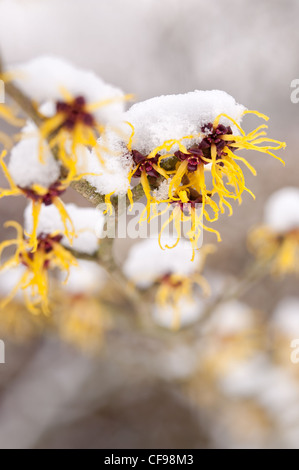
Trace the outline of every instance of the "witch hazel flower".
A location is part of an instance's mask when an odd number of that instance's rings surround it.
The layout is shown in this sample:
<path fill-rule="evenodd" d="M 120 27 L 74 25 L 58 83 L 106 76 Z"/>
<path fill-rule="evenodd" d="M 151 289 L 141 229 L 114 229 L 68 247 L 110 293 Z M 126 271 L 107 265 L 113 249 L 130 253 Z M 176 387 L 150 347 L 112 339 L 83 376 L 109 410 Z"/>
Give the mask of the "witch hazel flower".
<path fill-rule="evenodd" d="M 295 187 L 285 187 L 275 192 L 269 199 L 265 207 L 264 218 L 264 223 L 253 229 L 249 235 L 249 249 L 254 253 L 257 258 L 263 262 L 269 262 L 271 266 L 273 274 L 282 275 L 299 273 L 299 189 Z"/>
<path fill-rule="evenodd" d="M 61 169 L 59 163 L 56 162 L 49 148 L 45 145 L 44 152 L 45 160 L 42 164 L 39 159 L 38 146 L 38 140 L 34 137 L 28 137 L 20 141 L 12 150 L 9 163 L 7 166 L 4 160 L 7 152 L 3 152 L 0 158 L 0 165 L 9 184 L 10 188 L 6 189 L 0 189 L 0 198 L 7 196 L 24 196 L 32 202 L 32 210 L 33 226 L 30 238 L 33 251 L 37 248 L 37 244 L 36 231 L 40 212 L 43 205 L 48 206 L 53 204 L 58 211 L 63 221 L 65 234 L 71 242 L 75 234 L 73 224 L 68 214 L 60 197 L 68 187 L 70 182 L 68 177 L 61 179 L 60 177 Z"/>
<path fill-rule="evenodd" d="M 38 314 L 41 310 L 44 314 L 49 314 L 49 271 L 56 268 L 65 271 L 67 274 L 71 265 L 76 265 L 77 261 L 68 250 L 62 247 L 61 242 L 62 236 L 59 232 L 49 233 L 42 233 L 38 236 L 36 249 L 33 254 L 30 241 L 24 232 L 22 227 L 18 223 L 10 221 L 5 224 L 5 227 L 12 227 L 16 229 L 17 235 L 15 239 L 5 241 L 0 244 L 0 254 L 8 247 L 15 246 L 15 254 L 1 265 L 0 270 L 4 272 L 9 269 L 18 267 L 20 264 L 24 266 L 24 271 L 18 282 L 7 297 L 1 303 L 1 308 L 4 308 L 15 296 L 19 290 L 22 290 L 27 308 L 34 314 Z"/>
<path fill-rule="evenodd" d="M 243 115 L 251 113 L 267 121 L 267 117 L 256 111 L 248 111 L 228 94 L 218 90 L 197 91 L 181 95 L 160 96 L 134 105 L 124 114 L 124 118 L 131 132 L 126 138 L 126 151 L 122 157 L 131 163 L 131 169 L 128 175 L 130 185 L 139 178 L 148 201 L 142 219 L 151 220 L 150 212 L 151 204 L 167 202 L 170 208 L 178 208 L 170 217 L 179 226 L 184 212 L 182 206 L 189 204 L 189 211 L 194 220 L 189 236 L 194 248 L 198 243 L 200 230 L 204 229 L 215 232 L 220 241 L 220 236 L 218 232 L 206 226 L 204 220 L 214 222 L 227 207 L 232 214 L 231 200 L 242 201 L 242 193 L 246 191 L 252 194 L 245 184 L 245 178 L 239 163 L 243 163 L 254 175 L 256 170 L 242 157 L 235 153 L 241 149 L 254 150 L 276 157 L 272 151 L 284 148 L 286 144 L 268 138 L 265 131 L 267 126 L 263 124 L 247 134 L 240 126 Z M 164 180 L 168 180 L 168 193 L 165 201 L 156 201 L 154 192 Z M 127 193 L 133 203 L 131 187 Z M 200 209 L 197 218 L 195 214 L 195 207 Z"/>
<path fill-rule="evenodd" d="M 42 206 L 40 216 L 36 230 L 37 244 L 36 251 L 32 251 L 31 241 L 27 234 L 32 232 L 32 209 L 29 205 L 24 212 L 24 230 L 17 222 L 9 222 L 4 226 L 16 228 L 17 238 L 5 241 L 0 246 L 0 254 L 8 247 L 15 246 L 15 254 L 0 267 L 1 271 L 5 272 L 14 267 L 23 266 L 23 272 L 18 282 L 0 306 L 5 306 L 21 290 L 28 308 L 33 314 L 41 311 L 48 314 L 50 310 L 49 303 L 49 272 L 57 268 L 66 275 L 66 282 L 71 271 L 71 267 L 77 267 L 78 262 L 70 250 L 70 244 L 63 232 L 63 223 L 54 206 Z M 103 230 L 104 220 L 103 214 L 93 208 L 80 208 L 70 203 L 65 208 L 71 215 L 77 236 L 72 247 L 75 252 L 88 255 L 94 255 L 98 249 L 98 239 L 96 234 Z"/>
<path fill-rule="evenodd" d="M 32 201 L 32 211 L 33 225 L 30 239 L 34 250 L 37 244 L 36 233 L 41 207 L 54 205 L 59 213 L 63 224 L 63 231 L 71 243 L 75 235 L 73 223 L 64 206 L 61 197 L 73 181 L 78 181 L 88 173 L 80 173 L 80 166 L 83 168 L 83 163 L 88 159 L 89 153 L 88 149 L 82 146 L 78 148 L 78 154 L 80 158 L 80 164 L 73 159 L 69 159 L 67 166 L 68 170 L 65 176 L 63 176 L 65 167 L 65 158 L 58 162 L 54 157 L 47 142 L 44 142 L 42 157 L 41 162 L 39 150 L 39 140 L 35 134 L 36 126 L 29 121 L 22 131 L 21 139 L 12 149 L 8 166 L 5 161 L 6 154 L 5 150 L 0 157 L 0 165 L 10 186 L 9 189 L 0 189 L 0 198 L 7 196 L 16 196 L 21 195 Z M 60 153 L 63 157 L 67 154 L 64 151 Z"/>
<path fill-rule="evenodd" d="M 55 57 L 42 56 L 27 63 L 21 64 L 14 68 L 21 73 L 21 78 L 15 81 L 21 90 L 39 104 L 40 112 L 44 119 L 40 128 L 41 142 L 48 139 L 51 150 L 57 146 L 59 152 L 64 152 L 66 142 L 70 143 L 71 155 L 76 155 L 77 147 L 81 145 L 95 147 L 97 154 L 100 159 L 100 150 L 97 145 L 97 140 L 107 124 L 116 126 L 121 119 L 125 100 L 130 99 L 131 95 L 124 95 L 120 89 L 106 83 L 91 71 L 78 68 L 62 59 Z"/>
<path fill-rule="evenodd" d="M 164 323 L 164 319 L 168 323 L 170 312 L 172 312 L 172 327 L 177 328 L 184 324 L 190 323 L 195 316 L 194 313 L 197 306 L 194 294 L 196 286 L 200 286 L 204 295 L 208 295 L 210 291 L 209 285 L 201 273 L 205 262 L 206 255 L 213 251 L 213 247 L 209 246 L 204 247 L 200 252 L 196 252 L 195 258 L 195 262 L 190 261 L 190 252 L 192 248 L 189 241 L 182 239 L 173 251 L 161 251 L 158 246 L 155 239 L 147 239 L 133 246 L 125 263 L 123 269 L 126 276 L 132 283 L 142 289 L 154 286 L 157 288 L 155 306 L 153 314 L 157 318 L 157 312 L 161 311 L 161 322 Z M 174 243 L 173 237 L 164 237 L 163 241 L 166 245 L 170 245 Z M 193 312 L 190 316 L 191 319 L 185 321 L 180 317 L 184 316 L 182 312 Z"/>

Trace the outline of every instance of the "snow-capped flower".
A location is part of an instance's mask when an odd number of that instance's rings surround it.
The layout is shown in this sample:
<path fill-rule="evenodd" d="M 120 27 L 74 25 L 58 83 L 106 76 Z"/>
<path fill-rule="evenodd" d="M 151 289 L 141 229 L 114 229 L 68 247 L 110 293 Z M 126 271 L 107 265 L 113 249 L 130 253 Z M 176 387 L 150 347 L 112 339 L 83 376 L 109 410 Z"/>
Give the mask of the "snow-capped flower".
<path fill-rule="evenodd" d="M 136 178 L 139 178 L 148 202 L 140 220 L 148 220 L 161 214 L 156 207 L 151 215 L 151 206 L 167 202 L 170 212 L 169 221 L 174 223 L 177 229 L 178 240 L 181 236 L 180 229 L 182 222 L 191 220 L 191 229 L 188 235 L 194 249 L 198 246 L 202 229 L 214 232 L 220 241 L 220 236 L 217 231 L 205 226 L 204 219 L 211 222 L 218 219 L 219 213 L 223 213 L 226 206 L 232 214 L 231 199 L 242 202 L 242 193 L 246 191 L 252 194 L 245 184 L 245 179 L 238 162 L 244 163 L 254 175 L 255 169 L 243 158 L 235 154 L 237 150 L 250 149 L 271 155 L 281 160 L 273 154 L 271 150 L 284 148 L 285 144 L 266 137 L 266 125 L 262 125 L 246 135 L 240 125 L 243 115 L 250 113 L 267 120 L 266 116 L 256 111 L 248 111 L 228 94 L 218 90 L 196 91 L 182 95 L 161 96 L 134 105 L 123 115 L 127 128 L 123 136 L 123 160 L 131 166 L 128 176 L 129 184 L 133 183 Z M 163 200 L 156 199 L 157 191 L 167 180 L 168 192 Z M 132 189 L 128 188 L 128 197 L 133 204 Z M 211 181 L 208 184 L 207 172 Z M 182 206 L 190 208 L 184 210 Z"/>
<path fill-rule="evenodd" d="M 13 298 L 20 288 L 23 291 L 25 302 L 28 309 L 35 314 L 41 310 L 44 314 L 49 314 L 49 301 L 48 297 L 49 291 L 49 277 L 48 273 L 50 269 L 58 268 L 68 273 L 69 269 L 71 265 L 76 265 L 77 261 L 61 244 L 62 235 L 58 232 L 40 234 L 37 239 L 37 247 L 34 254 L 31 249 L 31 243 L 24 233 L 22 228 L 18 223 L 10 221 L 5 224 L 5 227 L 12 227 L 16 229 L 17 235 L 15 239 L 5 241 L 0 244 L 0 255 L 5 248 L 15 246 L 15 254 L 2 265 L 0 269 L 2 272 L 15 267 L 21 264 L 25 267 L 24 272 L 20 279 L 11 292 L 1 304 L 1 308 L 4 308 Z"/>
<path fill-rule="evenodd" d="M 99 243 L 98 234 L 100 234 L 103 228 L 105 219 L 103 213 L 95 208 L 84 208 L 78 207 L 74 204 L 66 204 L 65 209 L 72 221 L 75 235 L 71 243 L 64 233 L 64 224 L 54 206 L 42 206 L 39 217 L 38 223 L 36 227 L 36 231 L 37 237 L 44 233 L 49 233 L 58 232 L 65 235 L 61 238 L 61 243 L 67 248 L 71 248 L 77 252 L 92 255 L 97 252 Z M 31 214 L 32 210 L 32 206 L 30 204 L 26 209 L 24 215 L 24 223 L 25 231 L 32 234 L 32 218 Z"/>
<path fill-rule="evenodd" d="M 17 84 L 27 95 L 41 106 L 47 103 L 47 107 L 39 107 L 44 119 L 40 129 L 41 138 L 49 141 L 50 148 L 58 147 L 59 151 L 64 151 L 66 142 L 70 142 L 72 156 L 76 154 L 78 145 L 91 146 L 97 148 L 97 139 L 108 123 L 114 125 L 120 120 L 124 109 L 124 101 L 132 96 L 125 96 L 121 90 L 104 82 L 91 71 L 78 68 L 60 58 L 43 56 L 15 67 L 20 73 L 20 78 L 16 80 Z M 100 150 L 96 151 L 100 158 Z"/>
<path fill-rule="evenodd" d="M 126 276 L 136 285 L 141 288 L 146 288 L 152 286 L 157 287 L 156 298 L 156 302 L 157 306 L 154 310 L 154 315 L 161 311 L 161 321 L 163 322 L 162 317 L 169 318 L 172 311 L 172 327 L 177 328 L 181 325 L 180 320 L 183 312 L 190 310 L 192 305 L 192 311 L 196 310 L 197 306 L 193 298 L 195 287 L 199 285 L 207 296 L 210 292 L 209 285 L 201 273 L 203 269 L 206 255 L 213 250 L 210 246 L 204 247 L 201 252 L 196 252 L 196 259 L 194 264 L 190 259 L 189 255 L 192 248 L 187 240 L 181 240 L 173 251 L 161 251 L 158 246 L 155 239 L 147 239 L 133 246 L 125 263 L 123 269 Z M 163 240 L 168 247 L 175 241 L 170 237 Z M 190 317 L 194 318 L 194 311 Z M 189 323 L 187 319 L 185 323 Z"/>
<path fill-rule="evenodd" d="M 236 156 L 234 152 L 243 148 L 256 150 L 272 155 L 271 150 L 275 148 L 282 148 L 285 144 L 265 138 L 266 134 L 264 130 L 268 126 L 262 125 L 247 135 L 240 126 L 242 116 L 247 113 L 252 113 L 267 120 L 268 118 L 260 113 L 246 110 L 242 105 L 237 104 L 233 98 L 226 93 L 218 90 L 211 91 L 197 91 L 183 95 L 164 96 L 133 105 L 131 109 L 126 113 L 126 119 L 133 127 L 134 131 L 131 144 L 133 149 L 144 154 L 150 165 L 160 154 L 159 163 L 172 156 L 176 157 L 177 164 L 175 168 L 171 170 L 174 175 L 169 190 L 169 196 L 172 197 L 172 189 L 175 190 L 180 186 L 185 175 L 193 178 L 193 183 L 186 186 L 197 188 L 203 199 L 207 197 L 205 186 L 200 179 L 206 164 L 212 164 L 211 169 L 213 179 L 212 194 L 218 194 L 220 199 L 219 206 L 222 211 L 225 198 L 240 199 L 243 190 L 247 190 L 244 183 L 244 177 L 236 161 L 242 161 L 254 172 L 252 168 L 243 158 Z M 270 145 L 258 146 L 264 142 L 278 144 L 274 147 Z M 228 190 L 227 186 L 232 186 L 232 190 Z M 228 182 L 223 182 L 226 175 Z"/>
<path fill-rule="evenodd" d="M 299 273 L 299 189 L 292 187 L 286 187 L 274 193 L 269 199 L 265 207 L 264 224 L 253 229 L 249 235 L 249 248 L 255 255 L 260 260 L 271 263 L 273 273 L 281 275 L 295 273 Z"/>
<path fill-rule="evenodd" d="M 168 273 L 175 273 L 179 275 L 188 277 L 195 272 L 201 260 L 200 252 L 196 252 L 195 263 L 191 262 L 189 255 L 192 249 L 188 241 L 182 239 L 174 251 L 161 251 L 158 246 L 155 238 L 149 238 L 133 245 L 129 252 L 123 267 L 124 275 L 140 288 L 147 288 L 155 283 L 157 279 L 161 278 Z M 163 242 L 167 244 L 173 242 L 173 239 L 164 237 Z"/>
<path fill-rule="evenodd" d="M 32 253 L 32 245 L 27 233 L 32 233 L 33 222 L 32 217 L 32 206 L 28 205 L 24 213 L 25 225 L 24 233 L 20 225 L 14 222 L 9 222 L 5 225 L 17 229 L 17 239 L 8 240 L 0 244 L 0 255 L 5 248 L 16 245 L 15 255 L 5 263 L 0 270 L 5 272 L 11 268 L 21 265 L 21 272 L 14 288 L 1 305 L 6 305 L 17 293 L 20 288 L 23 293 L 27 308 L 35 314 L 39 309 L 48 314 L 49 308 L 48 296 L 49 292 L 49 282 L 48 271 L 56 267 L 72 275 L 70 288 L 75 285 L 76 275 L 74 271 L 78 264 L 73 255 L 67 250 L 71 245 L 64 233 L 64 224 L 54 206 L 43 206 L 40 212 L 40 216 L 36 228 L 36 237 L 37 243 L 36 250 Z M 98 251 L 98 239 L 96 234 L 103 230 L 104 218 L 102 213 L 93 208 L 80 208 L 70 203 L 66 208 L 72 219 L 76 236 L 72 248 L 77 252 L 92 255 Z M 91 280 L 91 274 L 95 281 L 95 269 L 89 269 L 89 276 L 83 272 L 81 265 L 80 279 L 81 289 Z M 77 291 L 78 289 L 78 274 L 77 276 Z M 73 266 L 73 271 L 69 270 Z"/>
<path fill-rule="evenodd" d="M 44 144 L 42 156 L 42 162 L 40 159 L 38 138 L 33 134 L 37 127 L 32 123 L 28 123 L 22 132 L 23 139 L 13 147 L 8 165 L 5 164 L 4 159 L 7 152 L 3 152 L 0 158 L 0 164 L 10 186 L 10 189 L 0 189 L 0 197 L 21 195 L 26 197 L 32 201 L 32 211 L 33 223 L 31 237 L 32 248 L 33 250 L 37 247 L 36 231 L 41 208 L 44 206 L 54 205 L 59 213 L 62 220 L 64 233 L 71 243 L 75 235 L 73 224 L 60 197 L 66 190 L 72 181 L 80 180 L 86 173 L 78 173 L 80 166 L 84 167 L 85 162 L 89 155 L 89 151 L 82 147 L 78 149 L 80 157 L 80 165 L 74 160 L 68 163 L 68 172 L 65 177 L 61 177 L 61 163 L 64 167 L 64 159 L 60 162 L 56 161 L 47 143 Z"/>
<path fill-rule="evenodd" d="M 7 196 L 24 196 L 32 201 L 32 211 L 33 225 L 30 240 L 33 252 L 37 247 L 37 240 L 36 233 L 40 212 L 43 205 L 48 206 L 53 204 L 58 211 L 63 221 L 65 234 L 71 242 L 75 234 L 73 224 L 68 214 L 60 197 L 65 191 L 70 183 L 68 178 L 63 179 L 59 179 L 60 171 L 59 166 L 49 151 L 47 155 L 47 162 L 44 164 L 39 162 L 36 150 L 38 144 L 36 139 L 25 139 L 20 142 L 13 148 L 9 165 L 7 166 L 4 161 L 7 152 L 3 152 L 0 158 L 0 165 L 10 186 L 10 189 L 0 189 L 0 198 Z"/>

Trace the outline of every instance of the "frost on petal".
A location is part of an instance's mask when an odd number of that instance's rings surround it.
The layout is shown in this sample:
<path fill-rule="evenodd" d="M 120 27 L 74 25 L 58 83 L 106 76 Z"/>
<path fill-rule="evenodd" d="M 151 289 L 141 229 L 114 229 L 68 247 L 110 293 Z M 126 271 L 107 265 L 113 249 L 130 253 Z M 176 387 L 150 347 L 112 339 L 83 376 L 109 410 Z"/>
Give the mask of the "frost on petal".
<path fill-rule="evenodd" d="M 174 326 L 174 318 L 179 314 L 179 327 L 181 328 L 192 324 L 199 320 L 203 312 L 204 303 L 203 303 L 202 299 L 195 298 L 192 300 L 188 297 L 186 298 L 181 298 L 176 306 L 169 304 L 164 306 L 155 304 L 153 309 L 152 314 L 154 320 L 158 325 L 168 329 L 173 330 Z"/>
<path fill-rule="evenodd" d="M 54 158 L 46 143 L 44 143 L 44 149 L 43 156 L 44 162 L 41 162 L 39 158 L 39 141 L 38 137 L 26 136 L 26 132 L 24 138 L 12 149 L 8 169 L 15 184 L 23 188 L 31 187 L 34 183 L 47 188 L 53 183 L 57 181 L 60 175 L 60 167 Z"/>
<path fill-rule="evenodd" d="M 99 265 L 94 262 L 85 260 L 78 260 L 78 266 L 72 266 L 70 270 L 70 274 L 67 283 L 63 287 L 69 294 L 74 295 L 78 295 L 82 294 L 86 295 L 98 294 L 101 289 L 104 285 L 106 280 L 106 274 L 104 270 Z M 65 277 L 64 273 L 59 272 L 59 280 L 64 281 Z"/>
<path fill-rule="evenodd" d="M 299 189 L 294 187 L 286 187 L 277 191 L 271 195 L 265 207 L 265 223 L 275 231 L 279 233 L 282 233 L 299 227 Z"/>
<path fill-rule="evenodd" d="M 101 234 L 104 223 L 104 215 L 98 210 L 94 208 L 80 208 L 73 204 L 66 204 L 65 208 L 71 219 L 74 225 L 76 236 L 71 247 L 76 251 L 92 255 L 98 250 L 99 240 L 98 236 Z M 64 227 L 60 215 L 55 206 L 43 206 L 40 214 L 37 235 L 43 233 L 50 234 L 58 231 L 63 233 Z M 25 222 L 25 230 L 31 234 L 32 228 L 32 207 L 30 204 L 26 209 L 24 214 Z M 64 237 L 62 242 L 66 247 L 70 247 L 69 241 Z"/>
<path fill-rule="evenodd" d="M 274 329 L 290 338 L 299 338 L 299 298 L 291 297 L 286 297 L 279 302 L 273 314 L 272 318 L 271 323 Z"/>
<path fill-rule="evenodd" d="M 237 123 L 241 123 L 241 116 L 245 109 L 243 106 L 236 103 L 235 99 L 225 92 L 218 90 L 201 91 L 197 90 L 186 94 L 159 96 L 133 105 L 125 114 L 125 120 L 131 123 L 134 127 L 135 131 L 133 143 L 133 148 L 146 155 L 166 141 L 175 139 L 179 140 L 187 136 L 194 136 L 198 135 L 202 126 L 206 124 L 214 121 L 219 114 L 224 113 L 234 119 Z M 221 117 L 220 124 L 231 126 L 235 134 L 236 128 L 232 126 L 232 122 L 225 117 Z M 184 140 L 186 146 L 196 143 L 199 139 L 193 138 Z M 179 149 L 178 145 L 173 145 L 172 150 L 173 152 Z"/>
<path fill-rule="evenodd" d="M 158 279 L 169 273 L 173 273 L 187 276 L 193 273 L 197 270 L 200 257 L 200 253 L 196 252 L 195 262 L 190 261 L 190 252 L 193 249 L 188 241 L 181 239 L 178 245 L 174 248 L 170 250 L 161 250 L 156 239 L 152 239 L 147 239 L 134 245 L 131 249 L 123 268 L 125 275 L 140 287 L 145 288 L 149 286 Z M 163 244 L 174 245 L 176 239 L 163 237 Z"/>
<path fill-rule="evenodd" d="M 112 100 L 111 102 L 96 109 L 94 114 L 98 121 L 104 124 L 108 122 L 114 122 L 118 120 L 124 108 L 123 92 L 118 88 L 106 83 L 93 72 L 88 70 L 82 69 L 75 66 L 61 58 L 53 56 L 41 56 L 28 62 L 16 65 L 10 68 L 17 73 L 15 82 L 30 97 L 34 100 L 40 103 L 51 100 L 58 101 L 62 99 L 61 89 L 63 88 L 69 92 L 73 96 L 82 96 L 86 99 L 87 103 L 93 103 L 101 101 Z"/>

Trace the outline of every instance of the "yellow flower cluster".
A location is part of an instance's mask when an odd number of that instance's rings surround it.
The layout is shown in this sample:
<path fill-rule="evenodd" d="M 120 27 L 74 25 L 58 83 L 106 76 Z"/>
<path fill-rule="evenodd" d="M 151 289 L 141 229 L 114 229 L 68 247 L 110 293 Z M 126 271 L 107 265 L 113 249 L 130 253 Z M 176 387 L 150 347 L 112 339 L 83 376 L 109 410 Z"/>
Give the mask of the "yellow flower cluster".
<path fill-rule="evenodd" d="M 168 224 L 173 222 L 177 233 L 177 239 L 180 240 L 182 223 L 191 221 L 191 226 L 188 235 L 193 247 L 193 257 L 199 241 L 202 229 L 215 233 L 219 241 L 222 240 L 218 231 L 206 226 L 205 221 L 212 222 L 218 220 L 220 213 L 224 213 L 227 207 L 230 216 L 233 211 L 231 201 L 236 200 L 241 203 L 244 190 L 254 197 L 253 193 L 246 187 L 244 174 L 238 163 L 242 163 L 255 175 L 256 171 L 244 158 L 235 153 L 240 150 L 254 150 L 271 156 L 284 163 L 282 159 L 276 156 L 272 151 L 285 148 L 285 143 L 267 137 L 266 131 L 267 125 L 263 124 L 247 134 L 237 122 L 226 114 L 219 114 L 214 121 L 203 126 L 198 134 L 185 136 L 181 139 L 168 140 L 154 149 L 146 156 L 134 149 L 134 126 L 128 122 L 132 130 L 127 146 L 132 156 L 133 163 L 129 176 L 130 183 L 134 176 L 139 176 L 147 199 L 147 206 L 141 218 L 149 220 L 163 213 L 157 210 L 157 206 L 162 203 L 166 203 L 167 207 L 164 212 L 171 209 L 171 214 L 162 228 L 161 235 Z M 154 178 L 168 182 L 168 196 L 163 200 L 159 200 L 155 197 L 151 184 Z M 221 118 L 226 118 L 238 129 L 239 135 L 233 134 L 231 127 L 219 124 Z M 163 163 L 173 157 L 176 163 L 170 171 Z M 268 121 L 266 116 L 256 111 L 246 111 L 242 114 L 250 113 Z M 184 140 L 195 139 L 197 143 L 188 148 L 185 144 Z M 210 170 L 210 183 L 207 182 L 207 169 Z M 132 193 L 129 189 L 129 199 L 133 202 Z M 172 150 L 175 145 L 180 149 L 176 152 Z"/>
<path fill-rule="evenodd" d="M 8 304 L 20 289 L 23 291 L 25 302 L 27 307 L 33 314 L 37 314 L 41 309 L 44 314 L 49 314 L 49 269 L 58 268 L 68 274 L 71 266 L 76 266 L 77 262 L 70 252 L 64 248 L 61 244 L 62 235 L 58 232 L 49 234 L 42 234 L 38 236 L 36 250 L 32 252 L 32 246 L 28 237 L 24 234 L 23 229 L 18 223 L 11 221 L 5 224 L 6 227 L 12 227 L 16 229 L 17 238 L 5 241 L 0 244 L 0 257 L 4 249 L 15 245 L 15 251 L 14 255 L 1 265 L 0 271 L 5 271 L 23 264 L 24 269 L 19 281 L 14 288 L 8 297 L 1 303 L 0 307 L 3 308 Z"/>

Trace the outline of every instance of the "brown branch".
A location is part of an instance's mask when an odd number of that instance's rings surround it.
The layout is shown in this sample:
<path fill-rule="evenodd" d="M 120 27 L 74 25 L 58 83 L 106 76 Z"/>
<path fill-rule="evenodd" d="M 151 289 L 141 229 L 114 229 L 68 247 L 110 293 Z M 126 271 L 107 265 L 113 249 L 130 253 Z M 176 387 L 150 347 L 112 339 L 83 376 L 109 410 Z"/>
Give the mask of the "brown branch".
<path fill-rule="evenodd" d="M 105 195 L 98 193 L 96 189 L 86 180 L 83 179 L 79 181 L 74 181 L 71 183 L 71 187 L 88 200 L 95 206 L 105 203 Z M 136 201 L 141 199 L 145 195 L 141 184 L 136 185 L 132 191 L 133 195 L 133 199 Z M 117 208 L 117 197 L 112 197 L 111 202 L 115 209 Z M 127 206 L 129 206 L 129 200 L 127 196 Z"/>
<path fill-rule="evenodd" d="M 43 120 L 32 100 L 27 97 L 22 91 L 11 82 L 5 82 L 5 91 L 14 101 L 25 114 L 32 119 L 35 124 L 39 127 L 42 124 Z M 4 70 L 3 63 L 1 56 L 0 57 L 0 79 L 2 74 L 4 74 Z"/>
<path fill-rule="evenodd" d="M 12 83 L 5 83 L 5 91 L 15 102 L 30 119 L 35 123 L 37 127 L 40 127 L 44 120 L 38 111 L 36 106 L 33 103 L 27 96 L 23 94 L 23 92 Z M 1 77 L 1 71 L 0 74 Z"/>

